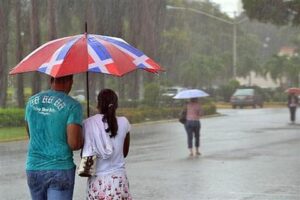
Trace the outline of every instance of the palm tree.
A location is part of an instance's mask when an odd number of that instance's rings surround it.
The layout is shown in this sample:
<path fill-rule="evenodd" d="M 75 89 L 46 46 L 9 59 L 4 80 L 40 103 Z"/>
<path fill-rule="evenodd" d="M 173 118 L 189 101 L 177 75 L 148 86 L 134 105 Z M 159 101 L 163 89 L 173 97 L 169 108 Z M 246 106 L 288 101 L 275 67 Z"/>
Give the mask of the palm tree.
<path fill-rule="evenodd" d="M 285 76 L 286 75 L 285 73 L 288 60 L 286 56 L 282 56 L 274 55 L 265 65 L 263 69 L 263 73 L 265 76 L 269 73 L 271 78 L 276 82 L 279 81 L 281 86 L 282 86 L 282 80 Z"/>

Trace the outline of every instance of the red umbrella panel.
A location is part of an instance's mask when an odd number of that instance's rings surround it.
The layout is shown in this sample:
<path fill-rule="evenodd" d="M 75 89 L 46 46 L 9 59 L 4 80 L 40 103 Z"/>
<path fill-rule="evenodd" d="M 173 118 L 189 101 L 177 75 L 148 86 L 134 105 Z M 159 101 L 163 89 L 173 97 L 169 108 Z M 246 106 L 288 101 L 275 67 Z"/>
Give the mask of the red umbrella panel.
<path fill-rule="evenodd" d="M 141 51 L 135 48 L 120 38 L 99 35 L 87 34 L 83 34 L 81 35 L 71 36 L 51 41 L 43 45 L 34 51 L 25 58 L 15 67 L 10 72 L 10 74 L 14 74 L 27 72 L 38 71 L 49 75 L 53 77 L 58 77 L 85 72 L 92 72 L 108 74 L 116 76 L 122 76 L 125 74 L 137 69 L 142 69 L 153 73 L 157 73 L 163 70 L 158 64 L 147 56 Z"/>
<path fill-rule="evenodd" d="M 300 88 L 292 87 L 294 88 L 289 88 L 286 90 L 284 91 L 287 93 L 291 94 L 295 94 L 299 95 L 300 93 Z"/>

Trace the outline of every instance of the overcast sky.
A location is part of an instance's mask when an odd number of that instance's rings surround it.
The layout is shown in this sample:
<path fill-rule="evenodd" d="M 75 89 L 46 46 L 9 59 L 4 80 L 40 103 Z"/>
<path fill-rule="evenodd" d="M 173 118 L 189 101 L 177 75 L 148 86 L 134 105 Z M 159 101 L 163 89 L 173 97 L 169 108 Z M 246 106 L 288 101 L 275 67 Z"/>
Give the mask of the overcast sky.
<path fill-rule="evenodd" d="M 241 5 L 241 0 L 210 0 L 210 1 L 220 5 L 220 7 L 221 11 L 226 13 L 230 16 L 233 16 L 234 12 L 240 12 L 241 12 L 242 4 Z M 240 13 L 236 13 L 238 14 Z"/>

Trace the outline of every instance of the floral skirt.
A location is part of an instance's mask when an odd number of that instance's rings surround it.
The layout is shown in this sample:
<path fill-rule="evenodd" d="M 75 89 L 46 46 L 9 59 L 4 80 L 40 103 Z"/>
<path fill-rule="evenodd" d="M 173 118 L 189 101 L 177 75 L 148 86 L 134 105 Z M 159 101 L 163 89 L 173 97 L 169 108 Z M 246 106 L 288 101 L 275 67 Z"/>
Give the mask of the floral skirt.
<path fill-rule="evenodd" d="M 129 183 L 125 172 L 116 172 L 118 173 L 113 173 L 105 175 L 97 176 L 95 176 L 88 178 L 87 185 L 87 200 L 132 200 L 132 198 L 129 191 Z"/>

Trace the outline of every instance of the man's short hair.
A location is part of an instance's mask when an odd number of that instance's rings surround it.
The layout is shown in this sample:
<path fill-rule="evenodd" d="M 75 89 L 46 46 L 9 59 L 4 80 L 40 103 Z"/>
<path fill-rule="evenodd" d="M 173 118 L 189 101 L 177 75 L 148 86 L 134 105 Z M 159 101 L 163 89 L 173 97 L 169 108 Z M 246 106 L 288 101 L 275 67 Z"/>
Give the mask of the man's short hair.
<path fill-rule="evenodd" d="M 51 77 L 51 83 L 55 82 L 58 83 L 63 83 L 69 81 L 73 79 L 73 75 L 66 75 L 68 76 L 56 77 L 58 78 Z"/>

